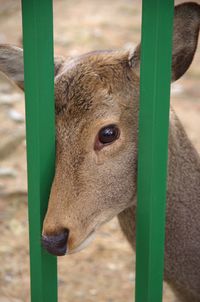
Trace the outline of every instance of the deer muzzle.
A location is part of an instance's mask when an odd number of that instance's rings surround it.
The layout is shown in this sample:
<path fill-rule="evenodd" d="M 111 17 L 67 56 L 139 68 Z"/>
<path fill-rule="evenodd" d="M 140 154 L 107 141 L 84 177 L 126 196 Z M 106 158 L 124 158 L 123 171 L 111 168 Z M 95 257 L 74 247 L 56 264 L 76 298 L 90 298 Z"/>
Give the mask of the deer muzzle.
<path fill-rule="evenodd" d="M 67 229 L 62 232 L 62 233 L 55 235 L 42 235 L 42 246 L 50 253 L 56 256 L 64 256 L 67 252 L 67 244 L 69 235 L 69 231 Z"/>

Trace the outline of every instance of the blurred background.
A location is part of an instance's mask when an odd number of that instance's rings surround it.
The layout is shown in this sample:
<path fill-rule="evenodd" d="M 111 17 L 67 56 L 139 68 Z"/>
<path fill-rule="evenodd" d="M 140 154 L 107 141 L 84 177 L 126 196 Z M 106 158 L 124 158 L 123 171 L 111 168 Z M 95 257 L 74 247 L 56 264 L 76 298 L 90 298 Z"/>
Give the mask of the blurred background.
<path fill-rule="evenodd" d="M 0 208 L 0 225 L 1 229 L 0 244 L 0 302 L 29 302 L 29 256 L 28 233 L 27 200 L 26 159 L 24 102 L 24 96 L 22 92 L 0 74 Z M 113 302 L 132 302 L 133 298 L 135 278 L 134 267 L 134 255 L 122 234 L 118 225 L 117 219 L 114 219 L 100 230 L 94 243 L 85 250 L 75 255 L 59 258 L 59 302 L 78 302 Z M 97 49 L 107 49 L 133 47 L 140 41 L 141 1 L 137 0 L 84 0 L 54 0 L 54 23 L 55 53 L 65 55 L 74 55 Z M 172 86 L 172 105 L 175 109 L 193 143 L 200 153 L 200 47 L 199 47 L 192 65 L 186 75 Z M 22 46 L 21 9 L 19 0 L 0 0 L 0 43 L 8 43 Z M 165 284 L 164 291 L 164 302 L 175 301 L 172 292 Z M 175 1 L 179 3 L 183 1 Z"/>

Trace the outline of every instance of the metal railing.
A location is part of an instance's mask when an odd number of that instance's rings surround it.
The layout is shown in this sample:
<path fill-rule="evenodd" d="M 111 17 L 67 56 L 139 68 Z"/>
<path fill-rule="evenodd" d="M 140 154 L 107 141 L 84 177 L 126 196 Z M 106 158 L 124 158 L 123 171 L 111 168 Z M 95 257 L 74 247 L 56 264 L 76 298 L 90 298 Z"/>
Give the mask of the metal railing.
<path fill-rule="evenodd" d="M 141 72 L 140 99 L 138 181 L 136 261 L 136 302 L 162 302 L 162 296 L 164 245 L 167 155 L 171 66 L 172 33 L 174 4 L 173 0 L 143 0 Z M 54 90 L 53 39 L 53 15 L 52 0 L 22 0 L 24 58 L 25 80 L 26 112 L 28 177 L 28 191 L 30 246 L 31 285 L 31 302 L 57 302 L 57 270 L 56 257 L 47 254 L 41 247 L 41 236 L 42 224 L 47 206 L 51 184 L 54 172 L 55 146 Z"/>

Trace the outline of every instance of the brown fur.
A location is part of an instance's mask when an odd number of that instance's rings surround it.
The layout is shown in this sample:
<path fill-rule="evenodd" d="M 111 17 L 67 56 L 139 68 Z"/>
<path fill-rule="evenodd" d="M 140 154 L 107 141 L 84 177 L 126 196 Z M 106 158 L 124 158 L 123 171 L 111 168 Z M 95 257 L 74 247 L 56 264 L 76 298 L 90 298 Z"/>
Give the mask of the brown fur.
<path fill-rule="evenodd" d="M 56 172 L 52 187 L 47 215 L 44 222 L 43 233 L 47 235 L 60 234 L 66 227 L 69 231 L 68 252 L 73 251 L 86 239 L 88 235 L 117 214 L 123 231 L 134 248 L 135 244 L 136 177 L 137 173 L 137 149 L 139 84 L 140 46 L 133 54 L 126 51 L 107 51 L 90 53 L 76 58 L 72 58 L 65 61 L 61 58 L 57 58 L 55 62 L 56 136 Z M 200 302 L 200 158 L 188 138 L 174 112 L 170 112 L 169 156 L 167 202 L 166 242 L 165 251 L 165 280 L 171 284 L 180 297 L 181 301 L 192 302 Z M 200 22 L 200 5 L 193 3 L 186 3 L 176 7 L 175 12 L 172 80 L 178 79 L 188 68 L 193 58 L 197 44 Z M 22 75 L 23 71 L 23 65 L 16 61 L 16 47 L 0 46 L 0 66 L 1 70 L 23 87 Z M 100 128 L 113 123 L 117 124 L 121 133 L 120 138 L 114 143 L 104 148 L 100 151 L 94 150 L 94 142 Z M 20 61 L 23 51 L 19 50 Z"/>

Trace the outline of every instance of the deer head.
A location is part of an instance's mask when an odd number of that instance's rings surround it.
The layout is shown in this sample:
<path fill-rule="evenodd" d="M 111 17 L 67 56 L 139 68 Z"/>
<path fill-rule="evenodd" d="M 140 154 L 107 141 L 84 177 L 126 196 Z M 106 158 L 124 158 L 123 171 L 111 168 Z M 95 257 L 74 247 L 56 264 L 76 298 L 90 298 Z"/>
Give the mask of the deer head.
<path fill-rule="evenodd" d="M 56 255 L 75 252 L 86 246 L 95 232 L 101 225 L 115 216 L 125 209 L 136 203 L 137 143 L 138 131 L 139 87 L 140 45 L 134 52 L 126 51 L 101 51 L 93 52 L 70 59 L 55 58 L 55 99 L 56 121 L 56 170 L 49 200 L 49 204 L 43 227 L 43 242 L 48 251 Z M 176 80 L 185 73 L 192 61 L 196 49 L 200 23 L 200 5 L 193 3 L 186 3 L 175 7 L 172 76 L 172 80 Z M 0 69 L 23 89 L 23 53 L 21 49 L 4 45 L 0 49 Z"/>

